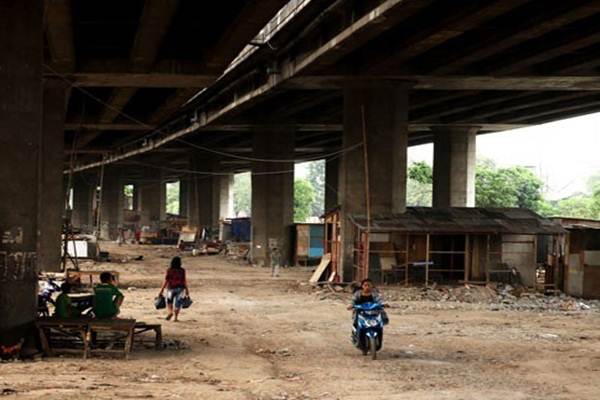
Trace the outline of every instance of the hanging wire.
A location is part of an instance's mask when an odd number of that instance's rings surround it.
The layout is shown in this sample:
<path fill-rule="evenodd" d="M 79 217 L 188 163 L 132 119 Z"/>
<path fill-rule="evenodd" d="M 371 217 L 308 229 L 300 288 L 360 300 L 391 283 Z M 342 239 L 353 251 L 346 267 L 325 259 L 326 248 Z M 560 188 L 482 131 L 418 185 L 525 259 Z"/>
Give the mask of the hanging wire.
<path fill-rule="evenodd" d="M 194 148 L 207 152 L 231 158 L 254 162 L 273 163 L 298 162 L 305 162 L 323 159 L 339 154 L 351 151 L 362 146 L 363 142 L 360 142 L 348 147 L 328 154 L 298 159 L 268 159 L 242 156 L 235 154 L 216 150 L 189 142 L 183 139 L 179 138 L 175 140 Z M 153 127 L 129 115 L 121 110 L 102 100 L 88 91 L 76 85 L 71 81 L 65 75 L 61 74 L 46 64 L 43 65 L 54 74 L 66 82 L 71 87 L 78 90 L 85 95 L 102 105 L 114 111 L 120 115 L 134 123 L 151 130 L 147 136 L 157 133 L 168 133 L 159 128 L 153 129 Z"/>

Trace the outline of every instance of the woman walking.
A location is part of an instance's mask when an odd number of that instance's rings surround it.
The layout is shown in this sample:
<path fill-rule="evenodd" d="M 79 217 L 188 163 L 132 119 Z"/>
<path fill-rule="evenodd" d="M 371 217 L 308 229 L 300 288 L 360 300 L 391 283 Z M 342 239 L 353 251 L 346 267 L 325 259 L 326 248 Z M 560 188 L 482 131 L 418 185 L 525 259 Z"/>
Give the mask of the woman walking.
<path fill-rule="evenodd" d="M 160 290 L 159 296 L 162 296 L 165 288 L 167 289 L 167 294 L 166 298 L 168 314 L 165 320 L 170 320 L 174 315 L 174 322 L 178 322 L 178 316 L 183 303 L 182 302 L 185 297 L 189 297 L 189 291 L 187 286 L 185 270 L 181 266 L 181 258 L 176 256 L 171 261 L 170 268 L 167 269 L 165 279 Z"/>

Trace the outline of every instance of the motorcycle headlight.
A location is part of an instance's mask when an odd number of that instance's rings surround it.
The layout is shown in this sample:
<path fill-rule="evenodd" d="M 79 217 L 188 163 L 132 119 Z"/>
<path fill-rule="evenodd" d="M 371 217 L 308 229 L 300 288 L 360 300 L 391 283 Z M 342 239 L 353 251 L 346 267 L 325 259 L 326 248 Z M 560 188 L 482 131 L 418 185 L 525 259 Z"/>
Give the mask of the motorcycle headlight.
<path fill-rule="evenodd" d="M 367 320 L 365 321 L 367 326 L 369 327 L 373 327 L 378 325 L 378 321 L 375 319 L 371 319 L 373 320 Z"/>

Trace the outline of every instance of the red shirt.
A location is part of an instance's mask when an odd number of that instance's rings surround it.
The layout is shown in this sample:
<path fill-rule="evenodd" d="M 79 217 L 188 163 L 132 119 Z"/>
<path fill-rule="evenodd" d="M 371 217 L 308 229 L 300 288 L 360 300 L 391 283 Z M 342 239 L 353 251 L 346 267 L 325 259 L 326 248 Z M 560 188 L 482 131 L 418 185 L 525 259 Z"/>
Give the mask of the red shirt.
<path fill-rule="evenodd" d="M 166 277 L 167 287 L 170 289 L 178 288 L 182 288 L 186 287 L 186 276 L 184 268 L 169 268 L 166 273 Z"/>

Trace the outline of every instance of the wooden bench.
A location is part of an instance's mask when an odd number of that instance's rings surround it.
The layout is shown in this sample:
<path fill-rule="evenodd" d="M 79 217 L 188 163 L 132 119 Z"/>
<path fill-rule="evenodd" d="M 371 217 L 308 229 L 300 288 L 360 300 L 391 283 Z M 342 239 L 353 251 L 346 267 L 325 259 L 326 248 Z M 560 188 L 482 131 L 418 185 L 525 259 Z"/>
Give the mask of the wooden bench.
<path fill-rule="evenodd" d="M 89 320 L 86 338 L 87 346 L 85 346 L 87 353 L 84 358 L 94 353 L 122 353 L 127 360 L 133 347 L 134 328 L 136 321 L 133 319 L 92 319 Z M 109 334 L 114 337 L 110 337 L 109 341 L 102 343 L 106 346 L 103 348 L 99 346 L 100 342 L 97 337 L 98 333 L 105 334 Z M 116 350 L 113 346 L 120 343 L 124 339 L 123 348 Z"/>
<path fill-rule="evenodd" d="M 55 352 L 62 353 L 82 353 L 84 359 L 88 354 L 88 345 L 87 336 L 89 319 L 79 318 L 72 318 L 66 319 L 51 317 L 42 317 L 37 320 L 37 326 L 39 331 L 42 348 L 45 354 L 49 356 L 54 356 Z M 61 339 L 52 341 L 52 335 L 53 333 Z M 81 349 L 73 348 L 81 341 Z M 51 340 L 53 345 L 51 347 Z"/>
<path fill-rule="evenodd" d="M 156 351 L 162 349 L 162 326 L 159 324 L 148 324 L 144 322 L 136 322 L 134 326 L 134 337 L 143 333 L 150 331 L 155 331 L 154 347 Z M 141 339 L 140 342 L 144 342 Z"/>

